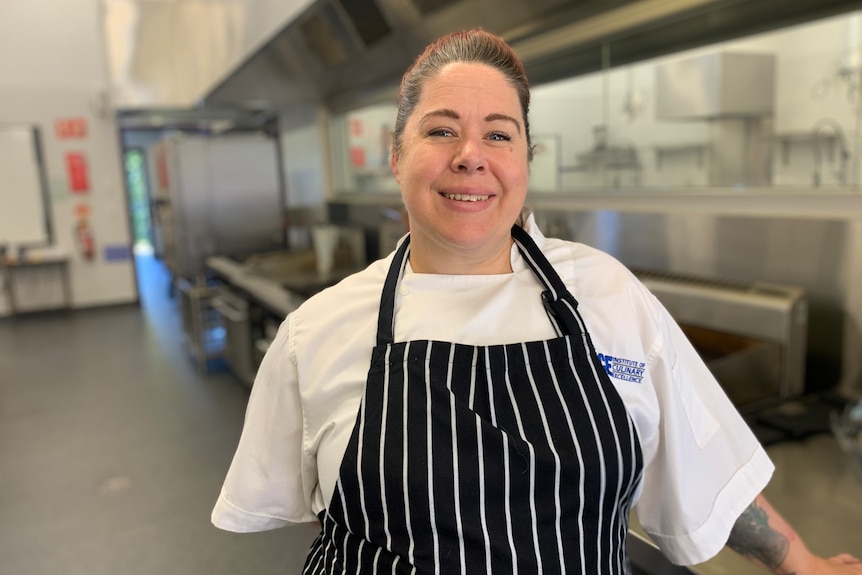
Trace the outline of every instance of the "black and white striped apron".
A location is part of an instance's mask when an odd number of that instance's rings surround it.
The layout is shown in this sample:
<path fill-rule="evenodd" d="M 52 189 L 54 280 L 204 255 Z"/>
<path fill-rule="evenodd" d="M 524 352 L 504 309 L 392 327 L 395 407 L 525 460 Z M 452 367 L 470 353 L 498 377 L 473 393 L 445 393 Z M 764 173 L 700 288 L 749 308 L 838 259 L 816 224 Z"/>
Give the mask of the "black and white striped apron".
<path fill-rule="evenodd" d="M 304 574 L 589 574 L 621 574 L 630 572 L 625 546 L 630 506 L 642 473 L 642 455 L 636 433 L 622 401 L 599 362 L 575 300 L 528 234 L 517 226 L 511 231 L 519 249 L 544 286 L 543 303 L 560 337 L 550 340 L 488 346 L 473 346 L 437 341 L 393 342 L 393 321 L 396 287 L 407 261 L 409 238 L 400 247 L 389 270 L 381 300 L 377 340 L 358 417 L 345 453 L 330 507 L 321 513 L 322 532 L 310 548 Z"/>

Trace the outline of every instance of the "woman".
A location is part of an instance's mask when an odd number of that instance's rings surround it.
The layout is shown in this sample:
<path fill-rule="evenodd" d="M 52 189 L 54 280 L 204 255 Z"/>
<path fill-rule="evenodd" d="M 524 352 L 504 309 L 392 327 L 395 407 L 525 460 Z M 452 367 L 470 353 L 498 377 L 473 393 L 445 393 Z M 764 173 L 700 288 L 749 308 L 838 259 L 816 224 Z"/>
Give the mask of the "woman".
<path fill-rule="evenodd" d="M 410 231 L 394 254 L 308 300 L 286 319 L 261 366 L 250 400 L 243 436 L 212 517 L 216 526 L 235 531 L 256 531 L 318 519 L 323 527 L 307 558 L 305 573 L 626 573 L 628 568 L 625 547 L 629 510 L 636 505 L 641 524 L 673 562 L 688 564 L 705 561 L 727 543 L 777 572 L 862 574 L 862 566 L 849 555 L 828 561 L 812 555 L 759 494 L 771 475 L 773 465 L 667 312 L 627 270 L 609 256 L 582 245 L 543 237 L 529 213 L 523 213 L 531 148 L 528 122 L 529 90 L 520 61 L 502 40 L 479 29 L 445 36 L 426 49 L 402 80 L 391 162 L 409 217 Z"/>

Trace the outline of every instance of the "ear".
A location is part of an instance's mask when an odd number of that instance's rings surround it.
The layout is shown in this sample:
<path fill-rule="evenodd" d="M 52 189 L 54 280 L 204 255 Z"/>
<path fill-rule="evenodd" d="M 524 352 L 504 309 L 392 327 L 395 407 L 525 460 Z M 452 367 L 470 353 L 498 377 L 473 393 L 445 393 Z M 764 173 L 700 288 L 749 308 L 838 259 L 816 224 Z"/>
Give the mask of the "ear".
<path fill-rule="evenodd" d="M 390 167 L 393 174 L 397 182 L 400 184 L 400 177 L 398 167 L 398 161 L 399 159 L 396 151 L 394 145 L 393 145 L 391 149 L 390 156 Z"/>

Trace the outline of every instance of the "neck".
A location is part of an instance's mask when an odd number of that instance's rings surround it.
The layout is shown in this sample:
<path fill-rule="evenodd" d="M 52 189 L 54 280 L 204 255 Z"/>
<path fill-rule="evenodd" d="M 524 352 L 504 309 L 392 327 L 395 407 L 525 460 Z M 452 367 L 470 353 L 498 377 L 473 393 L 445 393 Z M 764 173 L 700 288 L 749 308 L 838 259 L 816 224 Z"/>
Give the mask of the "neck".
<path fill-rule="evenodd" d="M 513 241 L 509 237 L 508 241 L 492 252 L 488 253 L 478 253 L 474 251 L 454 252 L 450 251 L 442 255 L 438 250 L 430 250 L 420 242 L 411 242 L 409 260 L 414 273 L 425 273 L 455 275 L 486 275 L 512 273 L 510 254 Z"/>

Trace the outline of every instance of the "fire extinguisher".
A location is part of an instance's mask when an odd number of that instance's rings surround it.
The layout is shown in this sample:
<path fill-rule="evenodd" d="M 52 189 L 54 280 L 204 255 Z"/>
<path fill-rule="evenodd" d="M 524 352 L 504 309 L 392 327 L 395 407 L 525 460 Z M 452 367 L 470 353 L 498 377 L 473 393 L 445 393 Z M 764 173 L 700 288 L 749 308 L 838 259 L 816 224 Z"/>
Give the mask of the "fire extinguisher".
<path fill-rule="evenodd" d="M 79 248 L 84 259 L 88 261 L 93 261 L 95 254 L 95 245 L 91 229 L 88 220 L 85 218 L 80 218 L 77 223 L 76 230 L 76 237 Z"/>

